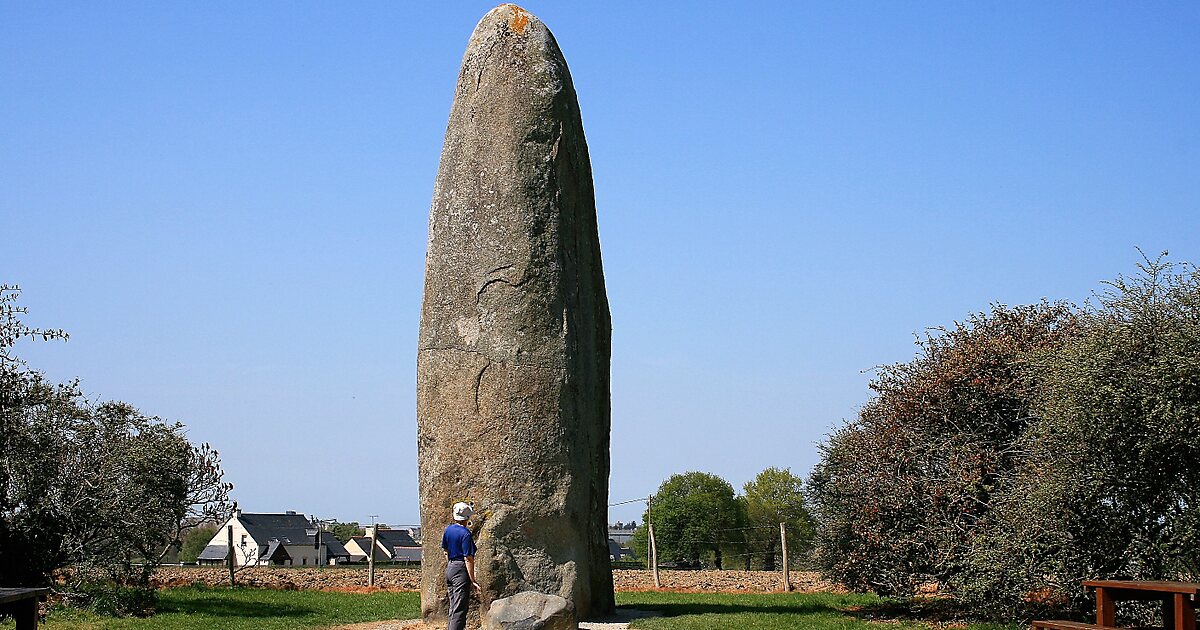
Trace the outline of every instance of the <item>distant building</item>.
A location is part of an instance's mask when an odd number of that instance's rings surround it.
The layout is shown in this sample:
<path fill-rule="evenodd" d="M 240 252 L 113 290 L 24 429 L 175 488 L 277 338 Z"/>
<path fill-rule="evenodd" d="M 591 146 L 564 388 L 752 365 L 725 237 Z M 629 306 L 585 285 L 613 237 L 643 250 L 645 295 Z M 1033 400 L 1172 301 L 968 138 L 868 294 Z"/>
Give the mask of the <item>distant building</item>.
<path fill-rule="evenodd" d="M 221 527 L 198 557 L 199 564 L 226 564 L 229 556 L 228 528 L 233 527 L 233 559 L 235 566 L 312 566 L 349 562 L 350 556 L 345 547 L 330 532 L 322 531 L 319 523 L 293 511 L 282 513 L 244 513 L 239 510 Z"/>
<path fill-rule="evenodd" d="M 412 536 L 409 530 L 397 529 L 381 529 L 376 531 L 376 542 L 373 555 L 375 562 L 421 562 L 421 547 Z M 371 547 L 371 536 L 372 526 L 366 528 L 366 535 L 353 537 L 347 542 L 345 546 L 351 562 L 359 562 L 366 561 Z"/>
<path fill-rule="evenodd" d="M 637 555 L 631 547 L 633 536 L 636 529 L 636 523 L 627 524 L 619 522 L 614 524 L 610 524 L 608 530 L 608 543 L 610 554 L 610 559 L 614 561 L 622 561 L 637 560 Z"/>
<path fill-rule="evenodd" d="M 615 561 L 633 561 L 638 559 L 633 550 L 626 547 L 623 547 L 611 538 L 608 538 L 608 545 L 610 556 L 610 560 Z"/>
<path fill-rule="evenodd" d="M 628 546 L 631 542 L 634 534 L 634 530 L 630 530 L 622 529 L 618 530 L 609 528 L 608 533 L 608 538 L 615 541 L 622 546 Z"/>

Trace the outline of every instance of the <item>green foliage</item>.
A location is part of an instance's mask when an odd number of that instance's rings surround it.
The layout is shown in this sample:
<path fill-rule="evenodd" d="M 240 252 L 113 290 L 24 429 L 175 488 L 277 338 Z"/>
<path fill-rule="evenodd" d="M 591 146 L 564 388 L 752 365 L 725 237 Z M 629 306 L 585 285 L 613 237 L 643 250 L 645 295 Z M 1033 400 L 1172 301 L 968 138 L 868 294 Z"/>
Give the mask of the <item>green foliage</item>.
<path fill-rule="evenodd" d="M 650 591 L 646 592 L 620 592 L 616 594 L 618 606 L 654 611 L 661 616 L 634 620 L 629 626 L 634 629 L 651 630 L 869 630 L 885 627 L 873 612 L 883 603 L 878 597 L 860 594 L 798 593 L 747 594 L 743 593 L 686 593 Z M 887 618 L 886 628 L 897 630 L 929 630 L 930 625 L 920 620 Z M 1017 630 L 1012 628 L 978 624 L 953 624 L 963 630 Z"/>
<path fill-rule="evenodd" d="M 642 521 L 654 523 L 659 562 L 710 562 L 721 569 L 724 555 L 737 554 L 738 545 L 744 542 L 745 515 L 743 506 L 736 498 L 732 486 L 718 476 L 701 472 L 689 472 L 671 476 L 658 489 Z M 639 550 L 644 549 L 646 536 L 642 527 L 634 535 L 634 543 Z"/>
<path fill-rule="evenodd" d="M 209 524 L 210 525 L 199 525 L 188 531 L 183 537 L 179 557 L 180 562 L 187 563 L 196 562 L 199 555 L 216 534 L 219 530 L 218 526 Z"/>
<path fill-rule="evenodd" d="M 86 581 L 79 584 L 72 595 L 73 599 L 81 603 L 88 609 L 100 615 L 113 617 L 120 616 L 148 617 L 154 613 L 157 602 L 157 591 L 149 586 L 127 586 L 106 580 Z"/>
<path fill-rule="evenodd" d="M 12 344 L 25 337 L 65 338 L 65 334 L 29 328 L 19 321 L 25 310 L 14 305 L 20 290 L 6 285 L 0 288 L 0 582 L 8 586 L 47 584 L 55 570 L 71 566 L 75 580 L 67 588 L 82 588 L 84 582 L 103 576 L 120 587 L 145 586 L 155 566 L 189 527 L 224 515 L 231 485 L 224 483 L 218 454 L 207 445 L 193 446 L 185 437 L 182 425 L 144 415 L 128 404 L 117 402 L 93 404 L 84 398 L 77 383 L 54 385 L 12 354 Z M 132 597 L 118 592 L 109 600 L 130 601 Z"/>
<path fill-rule="evenodd" d="M 1083 332 L 1059 351 L 1041 357 L 1034 363 L 1041 385 L 1037 398 L 1040 414 L 1019 443 L 1021 452 L 1028 453 L 1005 492 L 996 500 L 995 519 L 973 547 L 973 570 L 961 586 L 966 601 L 1004 615 L 1036 614 L 1039 603 L 1086 612 L 1091 603 L 1077 586 L 1082 578 L 1191 579 L 1200 578 L 1200 432 L 1195 427 L 1200 414 L 1200 274 L 1195 267 L 1168 263 L 1160 259 L 1140 264 L 1140 273 L 1132 278 L 1120 277 L 1081 314 Z M 1129 620 L 1150 624 L 1151 618 Z"/>
<path fill-rule="evenodd" d="M 1046 615 L 1088 616 L 1093 604 L 1080 588 L 1081 580 L 1111 578 L 1196 580 L 1200 575 L 1200 393 L 1200 274 L 1195 267 L 1159 260 L 1146 260 L 1134 278 L 1119 277 L 1092 303 L 1080 310 L 1045 305 L 996 310 L 922 342 L 922 354 L 911 363 L 885 369 L 873 385 L 877 394 L 856 420 L 830 437 L 808 486 L 818 517 L 819 558 L 829 575 L 853 588 L 868 588 L 881 593 L 909 595 L 923 582 L 936 580 L 974 613 L 1009 619 Z M 1153 609 L 1130 607 L 1127 622 L 1145 625 L 1155 622 Z"/>
<path fill-rule="evenodd" d="M 1018 460 L 1017 441 L 1033 417 L 1032 403 L 1036 382 L 1025 373 L 1025 356 L 1059 348 L 1076 328 L 1072 310 L 1063 304 L 1043 304 L 1021 307 L 994 306 L 991 313 L 975 315 L 952 328 L 939 330 L 919 341 L 920 353 L 912 362 L 882 367 L 870 387 L 877 393 L 855 420 L 836 432 L 821 446 L 822 460 L 811 475 L 809 493 L 818 517 L 818 561 L 832 578 L 854 589 L 866 589 L 886 595 L 912 595 L 926 581 L 952 582 L 963 570 L 974 530 L 989 513 L 993 493 Z"/>
<path fill-rule="evenodd" d="M 336 539 L 343 543 L 349 541 L 352 537 L 365 535 L 365 529 L 356 521 L 348 523 L 336 523 L 331 526 L 330 530 Z"/>
<path fill-rule="evenodd" d="M 776 570 L 776 556 L 780 549 L 779 523 L 786 523 L 787 538 L 790 564 L 796 566 L 808 548 L 812 539 L 813 527 L 805 502 L 802 478 L 792 474 L 790 470 L 769 467 L 758 474 L 755 479 L 744 484 L 742 500 L 747 519 L 746 539 L 747 543 L 746 559 L 756 558 L 761 559 L 761 569 Z"/>

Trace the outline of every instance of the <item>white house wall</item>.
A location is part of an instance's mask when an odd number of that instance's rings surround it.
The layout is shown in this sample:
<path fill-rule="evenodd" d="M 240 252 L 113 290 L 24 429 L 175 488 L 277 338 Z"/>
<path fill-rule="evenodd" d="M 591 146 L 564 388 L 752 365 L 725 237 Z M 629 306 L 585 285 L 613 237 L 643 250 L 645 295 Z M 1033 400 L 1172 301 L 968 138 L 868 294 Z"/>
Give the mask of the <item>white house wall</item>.
<path fill-rule="evenodd" d="M 232 518 L 223 525 L 208 544 L 223 547 L 228 545 L 228 526 L 233 525 L 234 561 L 236 566 L 251 565 L 258 565 L 258 554 L 260 543 L 254 539 L 236 518 Z"/>

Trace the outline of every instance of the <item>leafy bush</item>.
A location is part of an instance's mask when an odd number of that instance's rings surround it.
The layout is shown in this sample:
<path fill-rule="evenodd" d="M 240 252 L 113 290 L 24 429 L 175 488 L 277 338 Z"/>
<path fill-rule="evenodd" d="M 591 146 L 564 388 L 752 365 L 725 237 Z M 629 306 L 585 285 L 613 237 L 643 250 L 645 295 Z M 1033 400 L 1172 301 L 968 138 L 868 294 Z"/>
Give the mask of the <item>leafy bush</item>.
<path fill-rule="evenodd" d="M 1081 315 L 1082 331 L 1064 347 L 1037 360 L 1039 421 L 1031 425 L 1019 444 L 1025 457 L 1005 492 L 995 500 L 994 519 L 974 543 L 970 560 L 972 570 L 959 589 L 969 604 L 1007 616 L 1033 614 L 1047 601 L 1084 616 L 1093 604 L 1078 587 L 1082 579 L 1196 579 L 1200 574 L 1200 437 L 1195 425 L 1200 415 L 1200 275 L 1194 267 L 1163 262 L 1162 258 L 1142 264 L 1137 277 L 1116 279 Z M 1130 621 L 1153 622 L 1147 615 Z"/>
<path fill-rule="evenodd" d="M 138 596 L 121 589 L 147 585 L 154 568 L 188 528 L 224 515 L 231 486 L 224 482 L 218 454 L 207 445 L 193 446 L 187 439 L 182 425 L 142 414 L 132 406 L 119 402 L 92 403 L 83 396 L 77 382 L 55 385 L 10 353 L 15 342 L 25 337 L 64 338 L 66 333 L 29 328 L 19 321 L 25 310 L 15 304 L 19 289 L 0 284 L 0 583 L 9 586 L 48 585 L 55 570 L 71 567 L 74 580 L 66 588 L 84 588 L 83 580 L 103 575 L 116 586 L 104 599 L 116 601 L 112 608 L 138 610 Z"/>
<path fill-rule="evenodd" d="M 106 580 L 80 582 L 71 599 L 75 605 L 87 608 L 97 613 L 108 616 L 131 616 L 146 617 L 154 614 L 157 603 L 157 591 L 147 586 L 125 586 Z"/>
<path fill-rule="evenodd" d="M 871 385 L 876 394 L 855 420 L 834 433 L 821 448 L 822 459 L 810 477 L 809 493 L 817 518 L 817 560 L 830 577 L 854 589 L 865 589 L 887 595 L 912 595 L 927 581 L 949 582 L 962 572 L 972 534 L 989 511 L 992 495 L 1017 462 L 1016 442 L 1032 418 L 1032 401 L 1036 383 L 1024 370 L 1024 358 L 1034 351 L 1050 351 L 1062 345 L 1076 327 L 1071 309 L 1063 304 L 1042 304 L 1019 307 L 994 306 L 991 313 L 975 315 L 949 329 L 941 329 L 919 341 L 920 352 L 912 362 L 882 367 Z"/>
<path fill-rule="evenodd" d="M 1200 273 L 1193 267 L 1159 260 L 1144 262 L 1135 278 L 1120 277 L 1083 310 L 1048 304 L 1014 308 L 1000 307 L 924 340 L 914 362 L 885 368 L 872 385 L 877 393 L 856 419 L 830 437 L 808 487 L 818 519 L 818 556 L 829 576 L 851 586 L 885 594 L 912 595 L 923 582 L 936 581 L 974 612 L 1011 619 L 1047 614 L 1089 615 L 1092 603 L 1079 587 L 1084 578 L 1197 579 L 1200 575 L 1200 434 L 1194 427 L 1200 412 Z M 1152 623 L 1156 610 L 1132 607 L 1130 621 Z"/>

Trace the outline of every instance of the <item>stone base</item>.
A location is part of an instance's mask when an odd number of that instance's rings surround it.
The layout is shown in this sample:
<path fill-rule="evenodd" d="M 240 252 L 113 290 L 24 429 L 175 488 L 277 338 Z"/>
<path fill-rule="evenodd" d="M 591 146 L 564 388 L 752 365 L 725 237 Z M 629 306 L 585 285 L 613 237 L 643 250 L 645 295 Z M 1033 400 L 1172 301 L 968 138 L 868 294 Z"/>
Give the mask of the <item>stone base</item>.
<path fill-rule="evenodd" d="M 577 630 L 578 624 L 573 610 L 568 601 L 561 597 L 533 591 L 525 591 L 510 597 L 494 600 L 491 604 L 483 624 L 484 630 Z"/>

